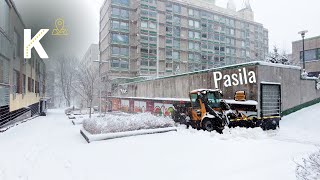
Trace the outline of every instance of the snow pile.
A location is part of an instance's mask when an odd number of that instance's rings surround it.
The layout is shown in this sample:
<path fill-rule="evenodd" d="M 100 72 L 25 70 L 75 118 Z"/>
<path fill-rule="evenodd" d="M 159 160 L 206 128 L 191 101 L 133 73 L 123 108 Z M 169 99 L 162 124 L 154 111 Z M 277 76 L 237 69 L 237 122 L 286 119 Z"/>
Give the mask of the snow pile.
<path fill-rule="evenodd" d="M 166 117 L 158 117 L 153 115 L 149 113 L 140 113 L 142 114 L 137 114 L 129 116 L 125 116 L 117 115 L 106 114 L 106 116 L 101 118 L 93 118 L 84 120 L 83 124 L 83 128 L 87 131 L 92 134 L 101 134 L 121 132 L 132 131 L 146 129 L 164 128 L 169 127 L 173 127 L 175 122 L 171 119 Z"/>

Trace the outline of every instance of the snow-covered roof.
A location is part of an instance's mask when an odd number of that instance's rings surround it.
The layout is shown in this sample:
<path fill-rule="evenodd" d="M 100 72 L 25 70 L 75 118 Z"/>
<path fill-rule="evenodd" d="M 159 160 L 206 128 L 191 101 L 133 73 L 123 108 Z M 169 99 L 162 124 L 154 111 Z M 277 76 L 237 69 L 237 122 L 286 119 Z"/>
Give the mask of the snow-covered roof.
<path fill-rule="evenodd" d="M 230 65 L 223 66 L 214 68 L 197 71 L 191 72 L 182 73 L 177 75 L 164 76 L 162 77 L 151 79 L 138 81 L 120 84 L 121 85 L 126 85 L 143 82 L 152 81 L 163 79 L 188 75 L 190 75 L 208 72 L 211 71 L 217 71 L 227 69 L 238 68 L 246 66 L 254 66 L 258 65 L 265 66 L 269 66 L 282 68 L 295 69 L 299 70 L 302 68 L 299 66 L 287 65 L 274 63 L 262 61 L 250 61 L 252 62 L 248 62 Z"/>
<path fill-rule="evenodd" d="M 219 89 L 196 89 L 194 90 L 193 90 L 189 93 L 195 93 L 205 91 L 212 91 L 210 92 L 222 91 Z"/>

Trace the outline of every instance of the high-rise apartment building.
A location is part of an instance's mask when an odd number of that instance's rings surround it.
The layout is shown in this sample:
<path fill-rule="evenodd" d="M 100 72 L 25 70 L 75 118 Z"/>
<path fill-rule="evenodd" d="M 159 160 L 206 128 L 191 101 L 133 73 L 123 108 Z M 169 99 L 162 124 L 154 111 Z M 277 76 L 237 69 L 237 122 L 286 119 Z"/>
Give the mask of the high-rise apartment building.
<path fill-rule="evenodd" d="M 206 69 L 214 67 L 257 60 L 263 60 L 268 52 L 268 31 L 261 24 L 254 21 L 254 15 L 249 3 L 246 3 L 245 7 L 237 12 L 233 4 L 230 0 L 227 8 L 223 8 L 216 6 L 214 0 L 106 0 L 101 8 L 100 15 L 100 58 L 104 61 L 110 62 L 104 64 L 103 71 L 106 76 L 111 79 L 123 77 L 157 76 L 171 75 L 181 73 Z"/>

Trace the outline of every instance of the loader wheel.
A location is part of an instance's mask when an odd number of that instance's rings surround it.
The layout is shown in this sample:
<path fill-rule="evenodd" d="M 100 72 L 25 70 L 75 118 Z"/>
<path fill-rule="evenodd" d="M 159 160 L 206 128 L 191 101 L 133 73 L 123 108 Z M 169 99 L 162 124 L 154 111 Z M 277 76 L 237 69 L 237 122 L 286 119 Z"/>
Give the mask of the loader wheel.
<path fill-rule="evenodd" d="M 203 129 L 210 132 L 214 130 L 215 129 L 213 124 L 212 121 L 208 120 L 207 120 L 203 122 L 202 127 Z"/>

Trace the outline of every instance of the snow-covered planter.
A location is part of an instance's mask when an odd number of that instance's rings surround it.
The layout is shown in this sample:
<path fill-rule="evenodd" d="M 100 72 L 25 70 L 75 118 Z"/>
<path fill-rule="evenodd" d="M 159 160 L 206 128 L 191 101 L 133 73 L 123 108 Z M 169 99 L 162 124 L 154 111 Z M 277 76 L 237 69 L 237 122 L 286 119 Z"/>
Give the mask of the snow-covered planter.
<path fill-rule="evenodd" d="M 136 114 L 128 116 L 122 116 L 116 115 L 106 114 L 106 116 L 101 118 L 97 118 L 97 117 L 89 119 L 84 120 L 83 124 L 83 128 L 88 132 L 91 134 L 101 134 L 112 133 L 132 131 L 149 129 L 164 128 L 173 127 L 175 122 L 171 119 L 166 117 L 158 117 L 153 115 L 149 113 L 142 113 L 140 114 Z"/>

